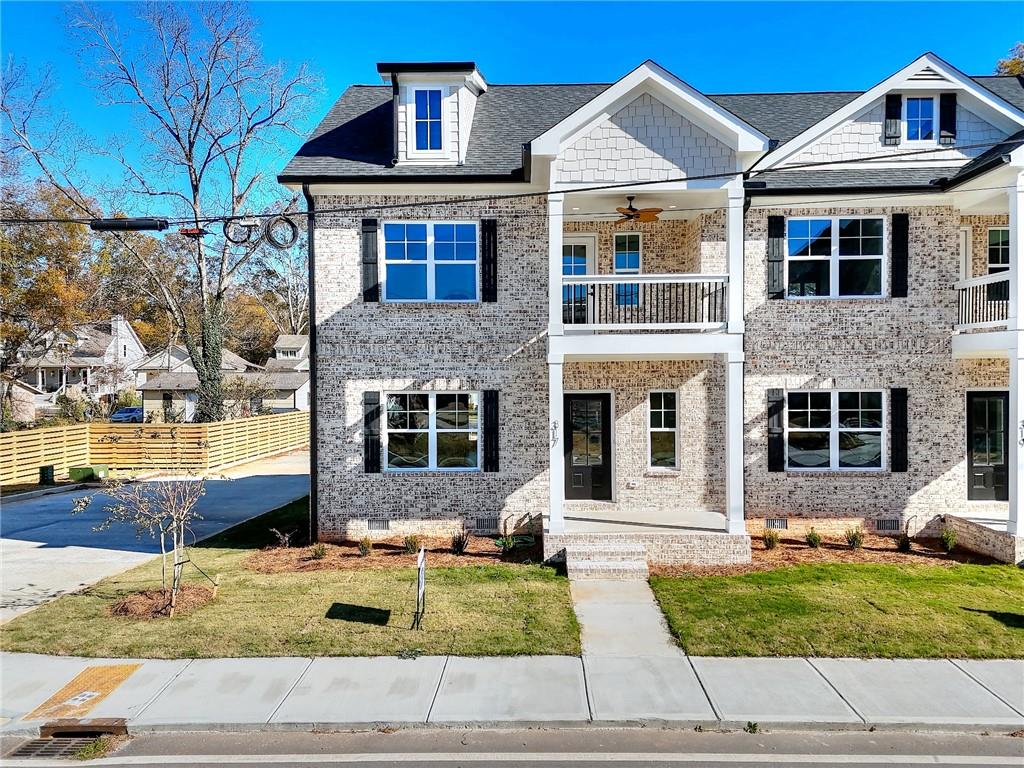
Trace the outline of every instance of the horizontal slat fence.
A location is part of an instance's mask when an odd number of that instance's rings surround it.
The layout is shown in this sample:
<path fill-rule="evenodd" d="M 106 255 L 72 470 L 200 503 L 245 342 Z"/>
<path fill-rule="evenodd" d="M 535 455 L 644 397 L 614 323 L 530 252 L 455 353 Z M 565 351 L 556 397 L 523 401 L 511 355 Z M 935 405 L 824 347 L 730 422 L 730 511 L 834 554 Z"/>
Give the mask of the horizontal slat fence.
<path fill-rule="evenodd" d="M 231 465 L 301 447 L 309 443 L 309 413 L 304 411 L 291 412 L 205 424 L 124 424 L 94 423 L 0 434 L 1 484 L 36 481 L 39 465 L 54 464 L 58 475 L 66 473 L 68 467 L 86 464 L 105 464 L 120 474 L 163 470 L 190 473 L 214 471 Z"/>
<path fill-rule="evenodd" d="M 39 477 L 39 467 L 53 464 L 56 476 L 65 475 L 69 467 L 89 463 L 89 424 L 78 424 L 69 426 L 51 427 L 40 429 L 0 433 L 0 485 L 10 485 L 37 482 Z"/>

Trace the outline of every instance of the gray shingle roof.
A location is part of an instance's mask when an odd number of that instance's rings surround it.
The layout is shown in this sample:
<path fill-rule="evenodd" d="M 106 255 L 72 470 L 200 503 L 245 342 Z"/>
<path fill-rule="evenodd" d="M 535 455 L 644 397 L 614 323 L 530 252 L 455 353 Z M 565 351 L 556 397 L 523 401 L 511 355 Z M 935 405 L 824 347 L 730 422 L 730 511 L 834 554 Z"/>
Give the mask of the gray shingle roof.
<path fill-rule="evenodd" d="M 767 190 L 788 190 L 830 188 L 846 189 L 887 187 L 898 188 L 929 187 L 933 180 L 954 175 L 959 168 L 855 168 L 849 167 L 836 169 L 798 169 L 773 171 L 753 176 L 752 181 L 765 183 Z M 751 189 L 754 194 L 759 190 Z"/>
<path fill-rule="evenodd" d="M 954 186 L 990 169 L 1001 165 L 1012 151 L 1024 145 L 1024 129 L 1009 136 L 1002 142 L 990 148 L 959 168 L 950 180 L 950 186 Z"/>
<path fill-rule="evenodd" d="M 391 86 L 356 85 L 346 89 L 311 136 L 284 168 L 278 180 L 295 182 L 310 177 L 344 177 L 358 180 L 451 179 L 480 177 L 514 180 L 524 179 L 522 147 L 604 91 L 610 84 L 570 84 L 562 85 L 492 85 L 478 99 L 465 164 L 451 167 L 411 166 L 392 167 L 393 104 Z M 773 145 L 783 144 L 857 97 L 862 91 L 708 95 L 712 100 L 772 139 Z M 981 76 L 973 79 L 1010 103 L 1024 109 L 1024 77 Z"/>

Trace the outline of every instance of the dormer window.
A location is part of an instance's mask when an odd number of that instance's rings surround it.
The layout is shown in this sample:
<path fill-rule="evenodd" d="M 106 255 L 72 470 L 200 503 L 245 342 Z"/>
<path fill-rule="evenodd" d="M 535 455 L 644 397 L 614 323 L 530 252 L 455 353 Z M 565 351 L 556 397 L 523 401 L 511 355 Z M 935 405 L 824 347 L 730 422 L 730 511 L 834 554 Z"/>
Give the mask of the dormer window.
<path fill-rule="evenodd" d="M 935 99 L 931 96 L 926 97 L 906 97 L 906 137 L 908 141 L 935 141 Z"/>
<path fill-rule="evenodd" d="M 415 94 L 415 151 L 437 151 L 442 149 L 442 91 L 438 89 L 416 89 Z"/>

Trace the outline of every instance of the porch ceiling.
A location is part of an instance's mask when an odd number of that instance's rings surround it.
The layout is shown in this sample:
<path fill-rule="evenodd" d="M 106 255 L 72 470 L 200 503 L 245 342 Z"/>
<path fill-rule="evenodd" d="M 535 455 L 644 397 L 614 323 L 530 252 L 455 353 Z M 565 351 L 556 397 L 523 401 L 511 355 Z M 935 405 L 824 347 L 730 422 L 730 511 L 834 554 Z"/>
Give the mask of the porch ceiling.
<path fill-rule="evenodd" d="M 637 208 L 663 208 L 660 218 L 667 220 L 691 219 L 705 212 L 725 207 L 727 203 L 726 190 L 689 190 L 681 191 L 653 190 L 641 187 L 636 191 L 626 188 L 570 193 L 566 194 L 564 205 L 564 220 L 569 221 L 579 220 L 588 221 L 608 219 L 613 221 L 620 217 L 615 208 L 627 206 L 627 195 L 635 195 L 633 205 Z"/>

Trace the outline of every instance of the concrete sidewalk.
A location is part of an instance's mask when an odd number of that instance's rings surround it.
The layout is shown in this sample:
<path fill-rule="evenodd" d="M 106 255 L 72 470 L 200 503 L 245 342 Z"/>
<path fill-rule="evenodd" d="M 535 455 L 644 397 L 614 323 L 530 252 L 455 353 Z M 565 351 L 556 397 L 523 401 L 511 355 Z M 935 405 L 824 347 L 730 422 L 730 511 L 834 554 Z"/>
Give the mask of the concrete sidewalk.
<path fill-rule="evenodd" d="M 60 715 L 88 718 L 126 718 L 130 731 L 199 730 L 338 729 L 377 725 L 563 725 L 655 723 L 674 727 L 739 728 L 753 720 L 763 728 L 864 729 L 868 727 L 1009 732 L 1024 728 L 1024 661 L 877 660 L 781 658 L 690 658 L 677 651 L 674 655 L 492 658 L 421 657 L 147 660 L 111 690 L 87 690 L 104 672 L 91 668 L 132 662 L 123 660 L 0 654 L 0 735 L 35 735 L 41 724 Z"/>

